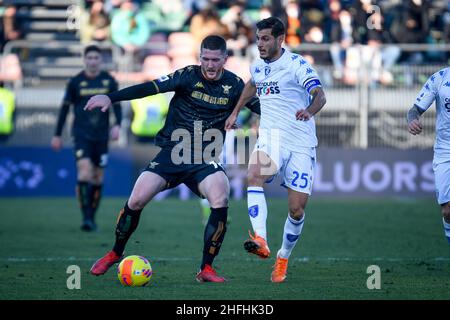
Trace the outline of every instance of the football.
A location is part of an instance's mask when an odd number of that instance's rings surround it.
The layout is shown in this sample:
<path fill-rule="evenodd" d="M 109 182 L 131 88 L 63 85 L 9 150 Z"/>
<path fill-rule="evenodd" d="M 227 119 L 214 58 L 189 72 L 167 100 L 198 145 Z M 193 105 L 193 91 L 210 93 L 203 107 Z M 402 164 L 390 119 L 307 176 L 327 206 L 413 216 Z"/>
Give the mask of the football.
<path fill-rule="evenodd" d="M 150 262 L 145 258 L 141 256 L 136 255 L 128 256 L 121 261 L 118 267 L 118 278 L 122 285 L 127 286 L 144 286 L 148 284 L 151 278 L 152 274 L 152 268 Z"/>

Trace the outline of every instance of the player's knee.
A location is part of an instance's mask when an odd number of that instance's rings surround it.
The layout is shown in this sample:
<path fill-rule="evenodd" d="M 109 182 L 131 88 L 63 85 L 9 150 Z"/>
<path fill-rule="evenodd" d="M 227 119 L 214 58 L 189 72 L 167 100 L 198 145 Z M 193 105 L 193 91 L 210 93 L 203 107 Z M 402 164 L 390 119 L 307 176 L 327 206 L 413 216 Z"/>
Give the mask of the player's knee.
<path fill-rule="evenodd" d="M 216 195 L 213 196 L 208 199 L 209 202 L 211 207 L 217 208 L 226 207 L 228 206 L 228 193 L 227 195 L 225 191 L 224 193 Z"/>
<path fill-rule="evenodd" d="M 289 214 L 291 217 L 292 218 L 296 220 L 301 220 L 304 214 L 304 207 L 300 204 L 289 204 Z"/>
<path fill-rule="evenodd" d="M 264 179 L 259 172 L 256 171 L 258 170 L 249 170 L 247 174 L 247 179 L 249 187 L 250 186 L 258 186 L 262 187 L 264 184 Z"/>
<path fill-rule="evenodd" d="M 128 207 L 133 210 L 141 210 L 145 207 L 146 203 L 142 198 L 138 196 L 133 195 L 129 198 L 128 203 Z"/>
<path fill-rule="evenodd" d="M 446 204 L 442 206 L 442 210 L 441 210 L 443 217 L 446 222 L 450 223 L 450 202 L 446 203 Z"/>

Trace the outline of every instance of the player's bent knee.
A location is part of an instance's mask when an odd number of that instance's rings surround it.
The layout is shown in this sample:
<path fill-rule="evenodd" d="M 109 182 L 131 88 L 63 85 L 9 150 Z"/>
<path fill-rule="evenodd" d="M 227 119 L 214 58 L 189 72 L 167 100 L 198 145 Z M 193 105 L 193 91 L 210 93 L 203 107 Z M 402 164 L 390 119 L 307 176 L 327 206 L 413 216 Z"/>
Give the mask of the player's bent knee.
<path fill-rule="evenodd" d="M 441 210 L 443 217 L 446 222 L 450 222 L 450 202 L 446 203 L 446 204 L 442 206 L 442 210 Z"/>
<path fill-rule="evenodd" d="M 131 196 L 128 201 L 128 207 L 133 210 L 141 210 L 144 208 L 147 203 L 147 202 L 142 199 L 141 197 L 137 196 Z"/>
<path fill-rule="evenodd" d="M 304 214 L 304 208 L 300 205 L 289 205 L 289 214 L 293 219 L 297 220 L 301 220 Z"/>
<path fill-rule="evenodd" d="M 264 184 L 264 178 L 256 171 L 258 170 L 249 170 L 247 176 L 248 185 L 251 186 L 258 186 L 262 187 Z"/>

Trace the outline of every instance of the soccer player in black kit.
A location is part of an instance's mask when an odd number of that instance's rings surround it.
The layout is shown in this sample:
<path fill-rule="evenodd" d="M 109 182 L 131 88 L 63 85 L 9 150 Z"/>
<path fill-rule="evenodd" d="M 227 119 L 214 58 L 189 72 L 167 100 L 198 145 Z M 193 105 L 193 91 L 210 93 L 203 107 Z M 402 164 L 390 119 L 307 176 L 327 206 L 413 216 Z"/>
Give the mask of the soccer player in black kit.
<path fill-rule="evenodd" d="M 108 160 L 108 141 L 109 137 L 114 140 L 118 139 L 122 114 L 120 104 L 116 102 L 113 107 L 116 122 L 110 129 L 109 112 L 103 112 L 96 110 L 92 113 L 87 113 L 83 109 L 90 97 L 99 94 L 105 94 L 118 90 L 117 81 L 108 73 L 101 70 L 102 61 L 99 47 L 91 45 L 84 49 L 84 59 L 85 69 L 69 80 L 60 111 L 54 136 L 51 141 L 52 148 L 56 151 L 60 150 L 62 146 L 62 140 L 61 135 L 65 121 L 71 105 L 73 105 L 74 117 L 71 133 L 73 140 L 77 171 L 77 196 L 83 216 L 82 231 L 92 231 L 97 229 L 94 218 L 100 202 L 103 180 L 103 172 Z"/>
<path fill-rule="evenodd" d="M 200 282 L 225 282 L 224 278 L 218 275 L 212 266 L 213 260 L 219 253 L 226 231 L 229 190 L 229 181 L 221 165 L 214 160 L 218 158 L 225 137 L 224 124 L 237 102 L 244 87 L 242 79 L 223 68 L 227 58 L 226 42 L 222 37 L 212 35 L 205 38 L 201 44 L 200 65 L 187 66 L 159 79 L 134 86 L 110 94 L 96 96 L 90 99 L 84 109 L 89 110 L 99 108 L 103 111 L 107 111 L 111 104 L 120 101 L 140 98 L 163 92 L 174 91 L 175 95 L 171 100 L 165 124 L 155 138 L 155 144 L 162 148 L 137 179 L 130 197 L 120 212 L 115 231 L 116 239 L 113 249 L 95 263 L 90 270 L 92 275 L 103 275 L 112 265 L 120 261 L 127 241 L 138 225 L 140 214 L 147 203 L 159 192 L 184 182 L 198 196 L 207 198 L 211 207 L 211 213 L 204 232 L 203 256 L 199 271 L 195 279 Z M 259 114 L 259 101 L 256 97 L 247 103 L 247 107 Z M 211 144 L 220 147 L 211 152 Z"/>

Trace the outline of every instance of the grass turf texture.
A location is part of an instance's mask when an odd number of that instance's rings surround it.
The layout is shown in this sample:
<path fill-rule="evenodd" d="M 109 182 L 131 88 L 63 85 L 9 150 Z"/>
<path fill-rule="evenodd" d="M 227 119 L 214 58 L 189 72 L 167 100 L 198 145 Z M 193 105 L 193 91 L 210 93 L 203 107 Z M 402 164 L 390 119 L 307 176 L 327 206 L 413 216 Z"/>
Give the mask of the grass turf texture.
<path fill-rule="evenodd" d="M 276 253 L 281 243 L 282 230 L 287 213 L 286 200 L 269 199 L 268 236 L 272 255 L 270 259 L 261 260 L 245 252 L 242 245 L 250 228 L 245 201 L 230 202 L 231 222 L 221 251 L 213 266 L 230 281 L 224 284 L 196 283 L 193 278 L 199 267 L 203 242 L 203 232 L 199 202 L 195 200 L 183 202 L 173 199 L 150 203 L 144 211 L 138 228 L 130 240 L 125 255 L 141 254 L 150 260 L 154 273 L 149 286 L 140 288 L 122 287 L 117 278 L 115 266 L 102 277 L 91 276 L 88 272 L 93 262 L 112 247 L 117 214 L 126 199 L 103 198 L 98 216 L 99 232 L 85 233 L 79 230 L 81 215 L 74 198 L 59 198 L 17 199 L 0 199 L 1 216 L 0 231 L 0 299 L 197 299 L 202 300 L 215 299 L 294 300 L 313 299 L 450 299 L 450 248 L 444 236 L 440 210 L 434 200 L 333 200 L 313 199 L 309 202 L 303 233 L 290 259 L 287 280 L 280 284 L 270 283 L 270 274 Z M 366 285 L 368 265 L 378 265 L 381 270 L 381 290 L 369 290 Z M 78 265 L 81 270 L 81 290 L 68 290 L 66 284 L 69 275 L 66 271 L 69 265 Z"/>

